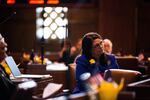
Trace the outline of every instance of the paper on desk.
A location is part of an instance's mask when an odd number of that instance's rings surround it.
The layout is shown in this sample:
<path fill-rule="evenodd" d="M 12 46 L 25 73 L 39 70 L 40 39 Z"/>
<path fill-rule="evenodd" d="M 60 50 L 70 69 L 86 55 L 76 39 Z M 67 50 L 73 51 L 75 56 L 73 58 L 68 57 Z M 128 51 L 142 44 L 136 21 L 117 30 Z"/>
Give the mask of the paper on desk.
<path fill-rule="evenodd" d="M 47 65 L 46 68 L 47 71 L 64 71 L 68 70 L 68 68 L 65 64 L 61 63 L 55 63 L 53 64 Z"/>
<path fill-rule="evenodd" d="M 43 92 L 43 96 L 42 97 L 44 98 L 52 95 L 58 91 L 60 89 L 62 89 L 60 88 L 64 85 L 55 83 L 49 83 L 45 88 Z"/>

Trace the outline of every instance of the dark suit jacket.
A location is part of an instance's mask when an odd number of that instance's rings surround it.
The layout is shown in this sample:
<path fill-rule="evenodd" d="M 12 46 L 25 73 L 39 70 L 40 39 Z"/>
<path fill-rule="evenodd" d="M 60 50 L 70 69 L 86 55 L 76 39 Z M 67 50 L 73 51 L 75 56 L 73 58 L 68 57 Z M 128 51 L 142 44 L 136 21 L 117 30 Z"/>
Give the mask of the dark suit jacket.
<path fill-rule="evenodd" d="M 0 65 L 0 100 L 10 100 L 11 97 L 16 89 L 16 87 L 13 83 L 9 78 L 3 67 Z"/>

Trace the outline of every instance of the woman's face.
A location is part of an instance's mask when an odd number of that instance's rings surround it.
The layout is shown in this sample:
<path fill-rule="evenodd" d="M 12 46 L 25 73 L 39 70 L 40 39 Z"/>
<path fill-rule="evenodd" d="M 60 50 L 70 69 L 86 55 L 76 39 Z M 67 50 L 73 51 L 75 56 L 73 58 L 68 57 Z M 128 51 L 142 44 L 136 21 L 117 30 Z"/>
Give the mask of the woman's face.
<path fill-rule="evenodd" d="M 99 57 L 103 52 L 103 43 L 102 39 L 96 39 L 93 41 L 92 52 L 92 56 L 97 59 L 99 58 Z"/>

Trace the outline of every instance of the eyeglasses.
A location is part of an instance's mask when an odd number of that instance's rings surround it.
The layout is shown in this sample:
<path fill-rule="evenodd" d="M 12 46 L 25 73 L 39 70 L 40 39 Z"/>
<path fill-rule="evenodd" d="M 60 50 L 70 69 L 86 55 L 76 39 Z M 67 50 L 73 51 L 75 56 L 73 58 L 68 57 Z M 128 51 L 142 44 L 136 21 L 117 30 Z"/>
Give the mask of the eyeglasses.
<path fill-rule="evenodd" d="M 103 46 L 103 41 L 99 41 L 101 42 L 96 44 L 92 47 L 95 48 L 102 48 Z"/>

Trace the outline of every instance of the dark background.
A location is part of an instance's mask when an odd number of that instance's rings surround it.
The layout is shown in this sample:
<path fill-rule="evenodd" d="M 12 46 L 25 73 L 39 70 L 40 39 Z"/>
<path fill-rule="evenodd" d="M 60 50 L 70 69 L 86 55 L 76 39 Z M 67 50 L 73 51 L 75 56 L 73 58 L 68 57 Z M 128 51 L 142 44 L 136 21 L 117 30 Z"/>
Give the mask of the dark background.
<path fill-rule="evenodd" d="M 104 38 L 108 38 L 112 40 L 113 44 L 113 52 L 116 53 L 120 51 L 126 54 L 130 54 L 137 55 L 138 51 L 144 50 L 147 55 L 149 55 L 150 47 L 149 45 L 150 41 L 149 36 L 150 38 L 150 2 L 147 0 L 92 0 L 92 2 L 87 0 L 89 2 L 83 3 L 62 3 L 57 6 L 68 6 L 69 8 L 67 18 L 68 16 L 69 24 L 68 26 L 69 30 L 69 38 L 74 46 L 77 41 L 77 39 L 82 37 L 86 33 L 92 31 L 98 32 Z M 8 45 L 8 51 L 12 52 L 16 52 L 31 51 L 31 49 L 35 49 L 35 51 L 40 51 L 40 43 L 36 39 L 36 15 L 35 8 L 39 6 L 47 6 L 45 5 L 41 5 L 17 4 L 10 6 L 1 3 L 0 8 L 0 32 L 5 38 Z M 60 41 L 50 41 L 45 43 L 45 50 L 51 52 L 56 52 L 60 50 Z M 54 5 L 48 5 L 51 6 L 56 6 Z"/>

